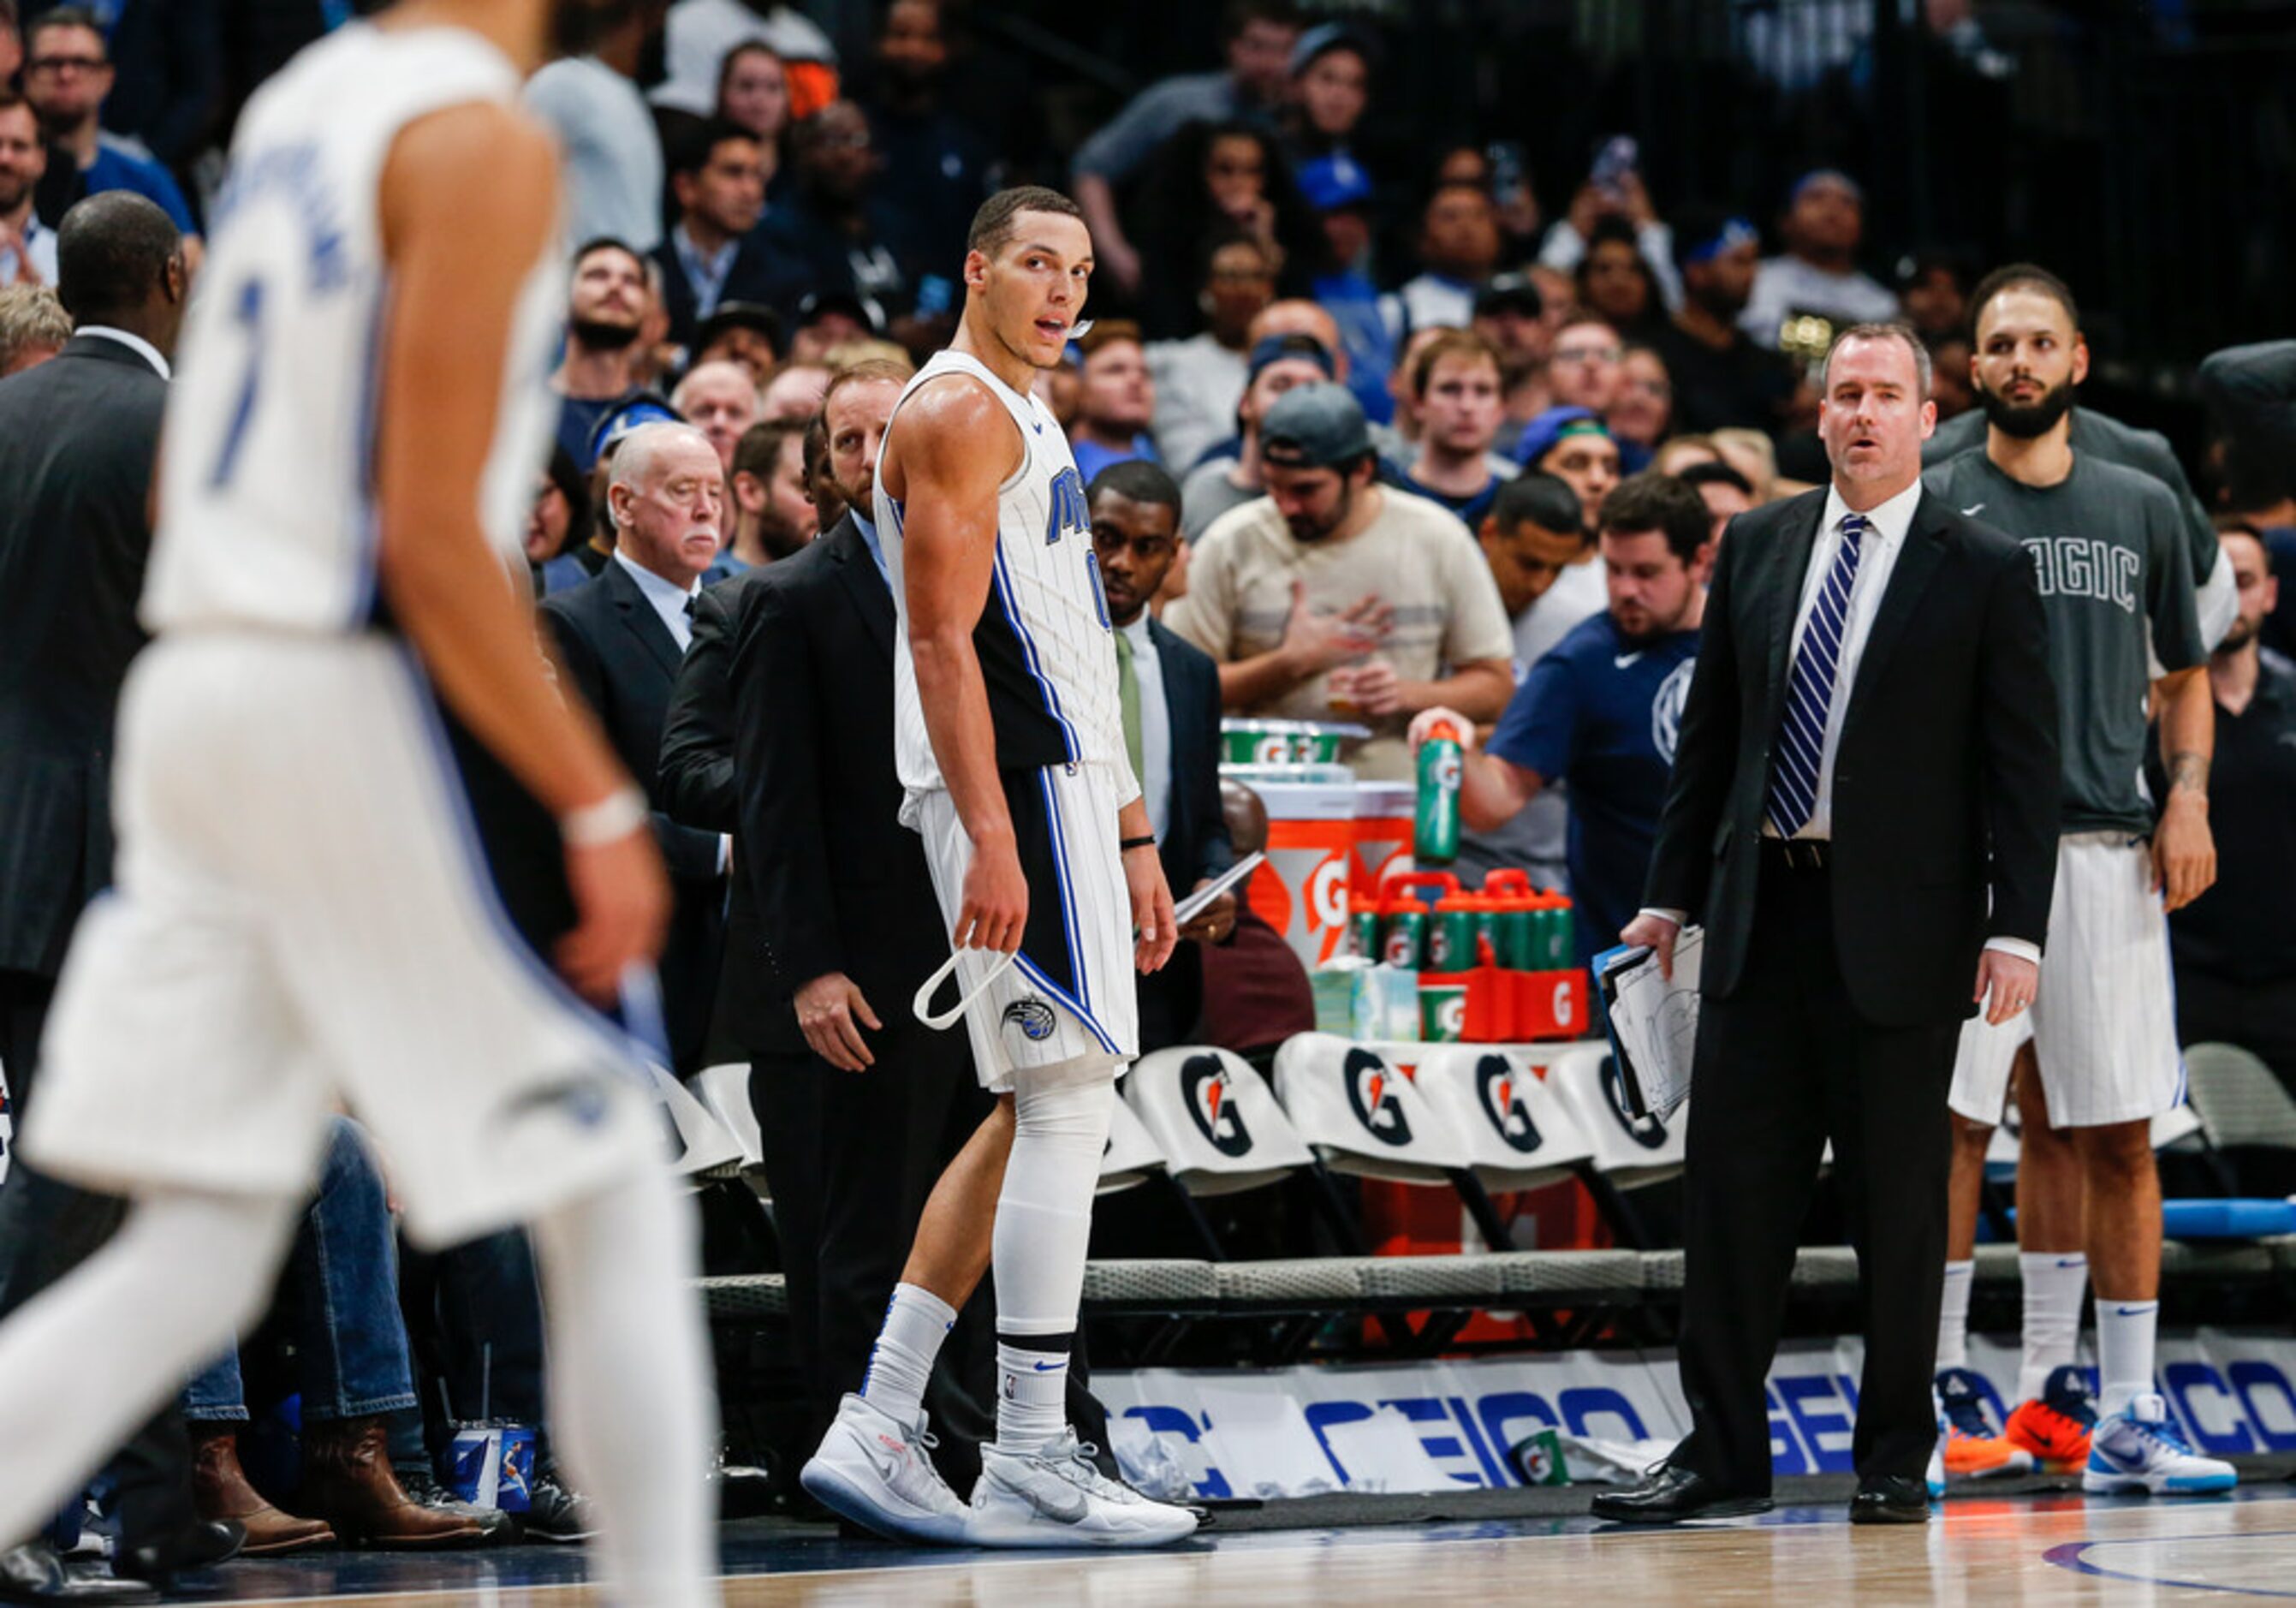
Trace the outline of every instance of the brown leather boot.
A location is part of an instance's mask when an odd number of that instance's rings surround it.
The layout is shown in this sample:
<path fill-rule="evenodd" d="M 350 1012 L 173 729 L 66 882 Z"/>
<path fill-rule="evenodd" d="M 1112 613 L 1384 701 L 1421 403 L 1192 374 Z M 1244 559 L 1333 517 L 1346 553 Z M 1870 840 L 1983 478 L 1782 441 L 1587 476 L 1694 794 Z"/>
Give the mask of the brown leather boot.
<path fill-rule="evenodd" d="M 236 1453 L 238 1424 L 226 1422 L 193 1422 L 189 1426 L 194 1443 L 193 1494 L 195 1509 L 203 1521 L 234 1520 L 243 1526 L 247 1536 L 239 1555 L 252 1556 L 277 1555 L 333 1545 L 337 1538 L 325 1522 L 291 1515 L 266 1501 L 248 1481 Z"/>
<path fill-rule="evenodd" d="M 444 1549 L 478 1546 L 488 1537 L 487 1526 L 474 1515 L 414 1502 L 398 1481 L 390 1460 L 386 1432 L 379 1417 L 306 1423 L 303 1439 L 303 1503 L 325 1517 L 338 1533 L 352 1545 L 394 1549 Z"/>

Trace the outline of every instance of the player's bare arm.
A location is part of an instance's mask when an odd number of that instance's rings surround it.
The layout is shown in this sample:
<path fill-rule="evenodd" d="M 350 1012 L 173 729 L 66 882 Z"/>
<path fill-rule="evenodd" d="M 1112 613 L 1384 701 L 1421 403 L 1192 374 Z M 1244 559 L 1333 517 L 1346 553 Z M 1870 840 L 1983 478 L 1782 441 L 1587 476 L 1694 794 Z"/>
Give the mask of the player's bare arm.
<path fill-rule="evenodd" d="M 579 917 L 556 957 L 568 980 L 592 999 L 611 1000 L 624 967 L 658 954 L 667 923 L 669 896 L 642 800 L 587 714 L 561 700 L 545 675 L 530 616 L 521 609 L 480 525 L 479 486 L 495 423 L 513 308 L 528 274 L 553 241 L 557 196 L 555 153 L 541 131 L 505 107 L 471 103 L 410 123 L 394 143 L 381 185 L 381 228 L 392 280 L 377 455 L 380 580 L 395 615 L 448 707 L 523 785 L 567 825 L 567 865 Z"/>
<path fill-rule="evenodd" d="M 2160 716 L 2161 750 L 2169 787 L 2153 837 L 2154 882 L 2168 910 L 2174 911 L 2199 898 L 2216 880 L 2217 862 L 2208 813 L 2207 778 L 2213 753 L 2215 710 L 2204 664 L 2164 676 L 2154 685 Z"/>
<path fill-rule="evenodd" d="M 1543 789 L 1544 779 L 1538 772 L 1478 750 L 1484 729 L 1457 710 L 1439 703 L 1422 710 L 1413 720 L 1406 736 L 1414 755 L 1439 724 L 1449 723 L 1462 746 L 1464 759 L 1460 798 L 1461 819 L 1473 831 L 1491 831 L 1507 823 Z"/>
<path fill-rule="evenodd" d="M 1160 969 L 1172 954 L 1179 937 L 1174 904 L 1162 869 L 1144 796 L 1136 796 L 1119 810 L 1119 836 L 1121 842 L 1136 844 L 1121 852 L 1131 914 L 1136 930 L 1136 966 L 1143 974 Z"/>
<path fill-rule="evenodd" d="M 1026 924 L 1029 895 L 998 768 L 988 698 L 972 637 L 987 603 L 995 567 L 998 488 L 1017 465 L 1021 445 L 1009 414 L 983 385 L 961 376 L 922 387 L 903 407 L 898 448 L 889 442 L 879 470 L 889 494 L 903 501 L 904 575 L 910 646 L 921 704 L 934 756 L 973 849 L 954 939 L 962 947 L 1017 950 Z M 1002 439 L 1005 451 L 983 450 L 981 442 Z"/>

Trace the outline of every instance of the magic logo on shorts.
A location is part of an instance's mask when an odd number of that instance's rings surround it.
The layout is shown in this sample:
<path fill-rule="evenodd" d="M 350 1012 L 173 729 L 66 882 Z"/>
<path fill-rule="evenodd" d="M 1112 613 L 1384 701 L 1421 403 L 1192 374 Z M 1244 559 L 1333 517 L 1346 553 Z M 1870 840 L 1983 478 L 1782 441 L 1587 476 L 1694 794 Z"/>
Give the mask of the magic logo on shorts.
<path fill-rule="evenodd" d="M 1006 1026 L 1017 1026 L 1024 1038 L 1033 1042 L 1041 1042 L 1050 1038 L 1057 1028 L 1057 1019 L 1052 1006 L 1043 999 L 1032 996 L 1013 1001 L 1004 1010 L 1001 1020 Z"/>

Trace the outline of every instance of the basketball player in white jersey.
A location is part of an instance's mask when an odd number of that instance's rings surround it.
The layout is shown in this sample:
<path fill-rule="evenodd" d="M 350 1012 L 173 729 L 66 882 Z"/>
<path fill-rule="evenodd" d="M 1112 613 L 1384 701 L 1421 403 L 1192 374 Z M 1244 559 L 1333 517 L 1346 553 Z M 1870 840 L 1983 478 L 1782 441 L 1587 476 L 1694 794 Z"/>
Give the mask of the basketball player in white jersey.
<path fill-rule="evenodd" d="M 1092 266 L 1091 240 L 1074 202 L 1046 188 L 1002 191 L 975 215 L 964 267 L 967 299 L 957 337 L 907 385 L 881 447 L 874 508 L 901 620 L 896 655 L 896 743 L 905 822 L 918 831 L 956 949 L 955 985 L 983 1084 L 1013 1103 L 1013 1129 L 990 1243 L 998 1326 L 998 1416 L 968 1508 L 941 1481 L 928 1456 L 921 1396 L 945 1332 L 980 1271 L 956 1243 L 933 1266 L 935 1210 L 965 1159 L 943 1177 L 888 1315 L 863 1396 L 850 1396 L 803 1478 L 808 1490 L 840 1514 L 889 1536 L 990 1546 L 1148 1546 L 1191 1534 L 1195 1516 L 1101 1477 L 1064 1416 L 1066 1379 L 1078 1314 L 1091 1214 L 1119 1076 L 1137 1052 L 1133 972 L 1160 968 L 1174 948 L 1177 924 L 1140 789 L 1127 761 L 1113 641 L 1093 550 L 1083 484 L 1060 426 L 1031 393 L 1035 374 L 1057 365 L 1082 315 Z"/>
<path fill-rule="evenodd" d="M 562 281 L 555 149 L 516 105 L 521 82 L 554 45 L 577 50 L 622 0 L 408 0 L 371 24 L 348 24 L 300 55 L 250 101 L 184 340 L 164 435 L 158 527 L 141 614 L 157 637 L 130 674 L 119 716 L 118 887 L 85 918 L 65 966 L 46 1043 L 48 1078 L 23 1143 L 45 1170 L 136 1202 L 114 1242 L 0 1332 L 0 1538 L 18 1539 L 266 1300 L 338 1101 L 356 1111 L 381 1142 L 411 1234 L 444 1244 L 523 1218 L 531 1224 L 548 1288 L 557 1440 L 596 1506 L 610 1601 L 660 1608 L 716 1602 L 706 1472 L 711 1429 L 691 1222 L 662 1163 L 659 1123 L 635 1079 L 636 1046 L 591 1006 L 636 987 L 662 938 L 668 897 L 644 802 L 587 716 L 562 702 L 545 677 L 531 614 L 513 588 L 522 511 L 550 433 L 545 381 Z M 544 964 L 498 905 L 432 692 L 559 830 L 571 923 Z"/>

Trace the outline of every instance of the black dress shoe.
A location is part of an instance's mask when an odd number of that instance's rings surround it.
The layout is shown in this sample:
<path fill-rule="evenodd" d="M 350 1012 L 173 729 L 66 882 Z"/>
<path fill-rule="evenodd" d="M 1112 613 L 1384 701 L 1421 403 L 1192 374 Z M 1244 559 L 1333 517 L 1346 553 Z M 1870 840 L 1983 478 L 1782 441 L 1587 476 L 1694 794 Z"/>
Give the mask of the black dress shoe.
<path fill-rule="evenodd" d="M 238 1555 L 246 1539 L 246 1528 L 236 1520 L 197 1521 L 158 1541 L 123 1548 L 114 1563 L 115 1572 L 123 1577 L 147 1582 L 166 1590 L 178 1572 L 218 1564 Z"/>
<path fill-rule="evenodd" d="M 49 1544 L 35 1541 L 0 1553 L 0 1602 L 45 1604 L 152 1604 L 160 1601 L 159 1592 L 144 1583 L 72 1573 Z"/>
<path fill-rule="evenodd" d="M 1706 1476 L 1684 1468 L 1661 1464 L 1639 1484 L 1622 1491 L 1605 1490 L 1595 1497 L 1592 1510 L 1595 1517 L 1622 1523 L 1673 1523 L 1689 1520 L 1739 1516 L 1769 1511 L 1774 1504 L 1768 1496 L 1750 1496 L 1728 1491 Z"/>
<path fill-rule="evenodd" d="M 1923 1479 L 1906 1476 L 1863 1477 L 1849 1506 L 1849 1520 L 1855 1523 L 1924 1523 L 1931 1517 L 1927 1485 Z"/>

